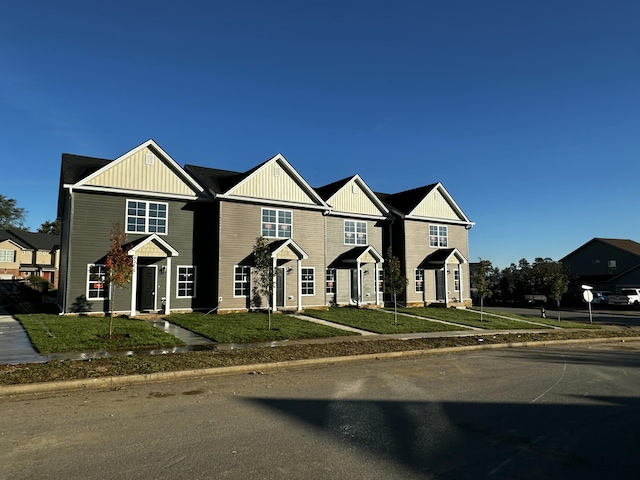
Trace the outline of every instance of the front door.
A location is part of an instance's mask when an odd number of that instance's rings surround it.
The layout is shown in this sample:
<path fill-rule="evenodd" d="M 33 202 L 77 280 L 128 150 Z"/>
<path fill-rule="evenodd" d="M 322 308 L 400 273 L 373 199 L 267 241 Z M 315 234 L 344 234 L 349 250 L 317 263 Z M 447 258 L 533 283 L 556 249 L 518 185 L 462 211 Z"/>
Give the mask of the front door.
<path fill-rule="evenodd" d="M 437 271 L 436 269 L 435 274 L 436 298 L 437 301 L 446 301 L 445 283 L 444 270 L 442 269 Z"/>
<path fill-rule="evenodd" d="M 276 307 L 285 307 L 285 277 L 284 268 L 276 268 Z"/>
<path fill-rule="evenodd" d="M 156 295 L 156 268 L 153 266 L 140 266 L 139 289 L 139 305 L 138 307 L 140 311 L 156 310 L 156 303 L 155 299 Z"/>

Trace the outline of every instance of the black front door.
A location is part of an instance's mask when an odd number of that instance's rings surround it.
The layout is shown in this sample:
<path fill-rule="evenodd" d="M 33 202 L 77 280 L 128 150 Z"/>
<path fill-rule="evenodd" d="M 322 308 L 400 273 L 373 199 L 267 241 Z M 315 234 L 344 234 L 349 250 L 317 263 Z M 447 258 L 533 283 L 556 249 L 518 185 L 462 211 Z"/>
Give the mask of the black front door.
<path fill-rule="evenodd" d="M 284 268 L 276 268 L 276 307 L 283 307 L 285 304 L 285 279 Z"/>
<path fill-rule="evenodd" d="M 139 305 L 138 307 L 140 311 L 151 310 L 155 310 L 156 308 L 155 300 L 156 292 L 156 267 L 143 266 L 139 268 L 141 269 L 139 280 Z"/>

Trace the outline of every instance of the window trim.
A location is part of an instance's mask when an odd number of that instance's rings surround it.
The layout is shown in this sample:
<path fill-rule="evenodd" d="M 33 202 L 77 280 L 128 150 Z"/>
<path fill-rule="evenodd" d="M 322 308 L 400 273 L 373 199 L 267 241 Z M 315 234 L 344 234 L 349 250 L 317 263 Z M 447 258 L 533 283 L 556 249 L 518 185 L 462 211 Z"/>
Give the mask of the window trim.
<path fill-rule="evenodd" d="M 440 224 L 429 224 L 429 236 L 428 234 L 429 247 L 434 248 L 448 248 L 448 226 Z M 437 229 L 437 234 L 433 235 L 431 231 L 432 227 Z M 444 235 L 442 235 L 442 230 L 440 229 L 444 229 Z M 431 240 L 435 237 L 435 241 Z M 444 242 L 441 241 L 444 237 Z"/>
<path fill-rule="evenodd" d="M 315 267 L 301 267 L 300 286 L 300 291 L 302 296 L 315 296 Z M 312 278 L 310 281 L 304 279 L 305 271 L 311 271 Z M 306 283 L 311 285 L 312 293 L 304 293 Z M 310 287 L 307 285 L 307 289 Z M 309 273 L 306 274 L 309 275 Z"/>
<path fill-rule="evenodd" d="M 293 238 L 293 210 L 271 208 L 261 207 L 260 228 L 261 236 L 268 238 Z M 275 223 L 275 236 L 265 234 L 265 229 L 264 225 L 268 223 Z M 275 222 L 264 222 L 264 211 L 271 211 L 275 212 Z M 280 236 L 279 232 L 283 230 L 279 227 L 282 225 L 288 225 L 289 227 L 288 231 L 290 235 L 286 236 Z M 280 221 L 280 213 L 289 213 L 290 223 L 285 223 Z"/>
<path fill-rule="evenodd" d="M 89 301 L 101 301 L 109 299 L 109 283 L 107 277 L 107 271 L 104 264 L 87 264 L 87 273 L 85 289 L 85 298 Z M 98 274 L 104 279 L 101 281 L 97 280 L 91 281 L 91 270 L 93 267 L 98 267 L 100 270 Z M 104 286 L 100 289 L 91 289 L 91 283 L 100 283 Z M 102 296 L 90 296 L 90 291 L 97 291 L 99 294 L 102 290 Z"/>
<path fill-rule="evenodd" d="M 234 265 L 233 274 L 233 298 L 246 298 L 250 296 L 251 274 L 251 267 L 246 265 Z M 236 276 L 238 269 L 242 269 L 245 273 L 247 279 L 238 281 L 236 278 Z M 238 284 L 242 285 L 246 285 L 245 289 L 247 294 L 241 295 L 237 295 L 236 293 Z"/>
<path fill-rule="evenodd" d="M 1 257 L 3 253 L 6 255 L 8 251 L 12 256 L 13 260 L 8 260 L 0 258 L 0 263 L 1 262 L 6 263 L 16 263 L 17 255 L 17 254 L 16 250 L 10 249 L 0 249 L 0 257 Z"/>
<path fill-rule="evenodd" d="M 165 202 L 134 199 L 126 199 L 125 218 L 125 233 L 130 234 L 148 234 L 167 235 L 169 227 L 168 223 L 169 221 L 169 204 Z M 134 202 L 137 204 L 145 204 L 145 212 L 144 217 L 138 215 L 129 215 L 130 202 Z M 151 217 L 149 214 L 149 207 L 151 204 L 158 205 L 165 205 L 165 210 L 164 208 L 165 216 L 163 217 Z M 129 220 L 130 218 L 139 219 L 144 218 L 144 231 L 139 231 L 135 229 L 130 229 Z M 150 224 L 150 219 L 164 219 L 164 231 L 162 232 L 158 231 L 157 224 L 155 231 L 151 231 Z M 140 206 L 136 206 L 135 209 L 138 210 Z"/>
<path fill-rule="evenodd" d="M 325 272 L 325 293 L 329 295 L 333 295 L 337 294 L 337 268 L 327 268 Z M 334 284 L 330 287 L 329 285 L 330 280 Z M 333 291 L 329 291 L 330 288 Z"/>
<path fill-rule="evenodd" d="M 424 293 L 425 289 L 425 284 L 424 286 L 425 278 L 425 273 L 424 269 L 420 269 L 416 268 L 415 270 L 414 268 L 414 293 Z"/>
<path fill-rule="evenodd" d="M 454 291 L 459 292 L 461 283 L 460 281 L 461 277 L 461 273 L 459 269 L 456 268 L 453 272 L 454 282 Z"/>
<path fill-rule="evenodd" d="M 195 298 L 196 294 L 196 266 L 192 265 L 178 265 L 176 269 L 176 299 Z M 180 273 L 181 269 L 192 269 L 192 280 L 180 280 Z M 180 295 L 181 285 L 191 285 L 191 295 Z"/>
<path fill-rule="evenodd" d="M 378 270 L 377 289 L 378 287 L 377 293 L 384 294 L 384 290 L 385 290 L 384 286 L 385 274 L 384 269 L 380 269 Z"/>
<path fill-rule="evenodd" d="M 352 245 L 356 246 L 367 245 L 368 239 L 368 225 L 366 221 L 354 220 L 349 220 L 345 219 L 343 222 L 343 239 L 344 245 Z M 357 227 L 364 225 L 364 237 L 364 242 L 358 242 L 358 235 L 363 233 L 363 232 L 359 231 Z M 353 243 L 347 241 L 347 234 L 349 233 L 353 235 Z M 347 223 L 353 224 L 353 231 L 347 231 Z"/>

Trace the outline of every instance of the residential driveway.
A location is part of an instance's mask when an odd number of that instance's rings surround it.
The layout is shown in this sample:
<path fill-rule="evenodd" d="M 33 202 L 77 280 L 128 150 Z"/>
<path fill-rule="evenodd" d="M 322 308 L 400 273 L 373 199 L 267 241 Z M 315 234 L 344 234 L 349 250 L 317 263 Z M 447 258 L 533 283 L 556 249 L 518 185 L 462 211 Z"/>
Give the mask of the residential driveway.
<path fill-rule="evenodd" d="M 47 356 L 43 356 L 37 353 L 29 339 L 27 333 L 19 322 L 0 308 L 0 364 L 9 364 L 13 365 L 17 364 L 47 362 Z"/>

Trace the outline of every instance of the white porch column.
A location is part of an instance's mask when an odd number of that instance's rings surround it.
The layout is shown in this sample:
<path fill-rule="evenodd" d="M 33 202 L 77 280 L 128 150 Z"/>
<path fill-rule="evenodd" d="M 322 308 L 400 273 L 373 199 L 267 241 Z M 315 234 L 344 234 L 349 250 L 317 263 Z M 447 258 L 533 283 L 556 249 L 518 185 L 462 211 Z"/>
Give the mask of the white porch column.
<path fill-rule="evenodd" d="M 459 300 L 462 304 L 463 302 L 463 285 L 464 287 L 463 280 L 462 276 L 463 274 L 462 265 L 460 262 L 458 265 L 458 270 L 459 290 Z"/>
<path fill-rule="evenodd" d="M 136 311 L 137 285 L 137 265 L 138 257 L 134 254 L 133 259 L 132 275 L 131 290 L 131 306 L 130 317 L 136 317 Z"/>
<path fill-rule="evenodd" d="M 301 265 L 302 263 L 300 258 L 298 258 L 297 263 L 297 310 L 300 311 L 302 310 L 302 291 L 301 282 L 302 284 Z"/>
<path fill-rule="evenodd" d="M 360 261 L 356 261 L 357 271 L 357 306 L 359 307 L 361 306 L 362 298 L 362 280 L 361 265 Z"/>
<path fill-rule="evenodd" d="M 443 274 L 444 278 L 444 285 L 445 301 L 445 305 L 448 305 L 449 301 L 448 278 L 447 264 L 445 262 L 444 266 L 443 270 L 444 270 Z"/>
<path fill-rule="evenodd" d="M 166 277 L 165 308 L 165 313 L 170 313 L 170 309 L 171 287 L 171 267 L 172 263 L 171 261 L 171 257 L 167 257 L 166 262 L 167 263 L 166 268 Z"/>
<path fill-rule="evenodd" d="M 272 273 L 273 271 L 272 281 L 273 289 L 272 287 L 271 309 L 274 313 L 277 309 L 276 302 L 277 288 L 276 275 L 276 271 L 277 263 L 276 258 L 272 258 Z"/>
<path fill-rule="evenodd" d="M 378 263 L 377 261 L 374 265 L 374 280 L 375 302 L 378 307 L 379 305 L 379 284 L 378 286 L 379 278 L 379 272 Z"/>

